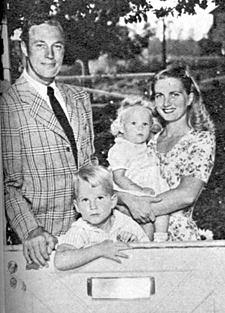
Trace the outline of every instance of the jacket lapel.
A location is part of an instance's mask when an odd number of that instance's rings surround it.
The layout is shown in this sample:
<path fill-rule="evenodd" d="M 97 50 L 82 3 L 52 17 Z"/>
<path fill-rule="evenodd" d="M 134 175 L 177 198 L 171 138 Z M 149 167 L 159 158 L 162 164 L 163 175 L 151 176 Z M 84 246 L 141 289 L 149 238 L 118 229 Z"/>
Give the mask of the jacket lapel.
<path fill-rule="evenodd" d="M 22 76 L 20 79 L 20 83 L 17 88 L 19 92 L 21 100 L 23 103 L 30 106 L 30 110 L 29 112 L 32 117 L 46 127 L 59 135 L 68 141 L 68 140 L 62 128 L 54 114 L 52 109 L 48 104 L 32 86 L 30 86 L 26 79 Z"/>
<path fill-rule="evenodd" d="M 74 133 L 75 139 L 78 143 L 79 131 L 79 123 L 81 123 L 80 109 L 79 106 L 76 105 L 76 98 L 75 100 L 72 92 L 71 89 L 66 86 L 67 85 L 57 84 L 57 86 L 61 93 L 65 102 L 69 118 L 69 121 L 72 126 Z"/>

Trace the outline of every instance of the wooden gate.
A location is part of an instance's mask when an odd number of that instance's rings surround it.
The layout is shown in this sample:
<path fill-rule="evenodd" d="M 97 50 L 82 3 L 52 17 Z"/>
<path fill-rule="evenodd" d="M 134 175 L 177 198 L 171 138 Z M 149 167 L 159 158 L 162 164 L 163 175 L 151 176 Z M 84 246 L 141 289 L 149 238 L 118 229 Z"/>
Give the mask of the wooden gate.
<path fill-rule="evenodd" d="M 6 313 L 60 313 L 64 312 L 69 313 L 108 313 L 112 312 L 121 313 L 173 313 L 177 312 L 200 313 L 225 313 L 225 303 L 224 299 L 225 289 L 225 241 L 204 241 L 192 243 L 142 244 L 134 244 L 133 249 L 126 251 L 130 259 L 123 259 L 121 264 L 105 259 L 99 259 L 78 269 L 63 272 L 57 271 L 54 267 L 52 255 L 49 268 L 37 270 L 26 270 L 25 261 L 22 254 L 21 246 L 7 248 L 4 253 L 5 275 L 5 301 Z"/>

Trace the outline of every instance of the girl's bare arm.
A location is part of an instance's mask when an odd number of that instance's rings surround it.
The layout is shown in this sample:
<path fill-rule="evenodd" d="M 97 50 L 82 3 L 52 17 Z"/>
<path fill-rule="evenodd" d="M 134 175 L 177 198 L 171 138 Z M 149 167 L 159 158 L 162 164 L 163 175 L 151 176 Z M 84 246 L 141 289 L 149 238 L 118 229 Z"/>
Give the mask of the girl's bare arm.
<path fill-rule="evenodd" d="M 125 176 L 126 170 L 127 169 L 118 169 L 113 171 L 113 179 L 116 184 L 121 188 L 125 190 L 136 191 L 145 193 L 150 195 L 154 195 L 155 193 L 153 189 L 149 188 L 144 188 L 136 184 L 131 180 L 127 177 Z"/>

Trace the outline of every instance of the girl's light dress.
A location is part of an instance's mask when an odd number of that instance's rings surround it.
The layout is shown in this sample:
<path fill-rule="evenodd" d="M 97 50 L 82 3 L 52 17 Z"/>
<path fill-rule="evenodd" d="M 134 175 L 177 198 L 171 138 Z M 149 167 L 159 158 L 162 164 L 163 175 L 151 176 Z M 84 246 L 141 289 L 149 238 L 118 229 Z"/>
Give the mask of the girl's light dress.
<path fill-rule="evenodd" d="M 148 145 L 149 151 L 153 151 L 156 153 L 160 167 L 161 175 L 165 178 L 170 189 L 175 189 L 180 183 L 182 176 L 189 176 L 197 178 L 201 180 L 205 183 L 208 181 L 214 164 L 215 154 L 215 135 L 208 131 L 196 131 L 192 129 L 185 135 L 179 141 L 168 153 L 162 153 L 157 150 L 157 141 L 159 134 L 156 134 L 153 139 L 150 140 Z M 169 235 L 171 240 L 181 241 L 196 240 L 200 239 L 200 237 L 197 226 L 192 217 L 194 206 L 189 207 L 170 214 L 169 229 Z"/>
<path fill-rule="evenodd" d="M 110 170 L 125 169 L 126 171 L 125 176 L 127 177 L 136 184 L 142 187 L 148 187 L 154 190 L 156 195 L 165 191 L 169 189 L 165 179 L 160 176 L 160 170 L 157 158 L 153 150 L 149 150 L 146 143 L 140 144 L 135 144 L 124 139 L 120 137 L 115 139 L 115 144 L 109 149 L 108 156 L 108 161 L 110 165 Z M 115 190 L 120 191 L 127 192 L 138 195 L 144 195 L 140 192 L 121 189 L 120 187 L 115 184 Z"/>

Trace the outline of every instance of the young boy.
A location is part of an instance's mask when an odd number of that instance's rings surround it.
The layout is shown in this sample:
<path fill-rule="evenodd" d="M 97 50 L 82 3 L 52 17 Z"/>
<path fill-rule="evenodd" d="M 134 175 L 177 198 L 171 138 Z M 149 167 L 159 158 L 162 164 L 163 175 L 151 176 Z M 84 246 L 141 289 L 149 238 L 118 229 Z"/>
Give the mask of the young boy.
<path fill-rule="evenodd" d="M 75 176 L 75 204 L 77 210 L 82 216 L 74 223 L 67 233 L 59 238 L 59 244 L 55 256 L 55 267 L 60 270 L 64 270 L 73 269 L 88 263 L 101 257 L 111 259 L 119 263 L 122 263 L 119 257 L 128 258 L 122 251 L 130 248 L 127 242 L 149 242 L 148 237 L 140 226 L 130 217 L 114 209 L 117 203 L 117 197 L 113 189 L 113 183 L 110 172 L 101 166 L 92 165 L 82 169 Z"/>

